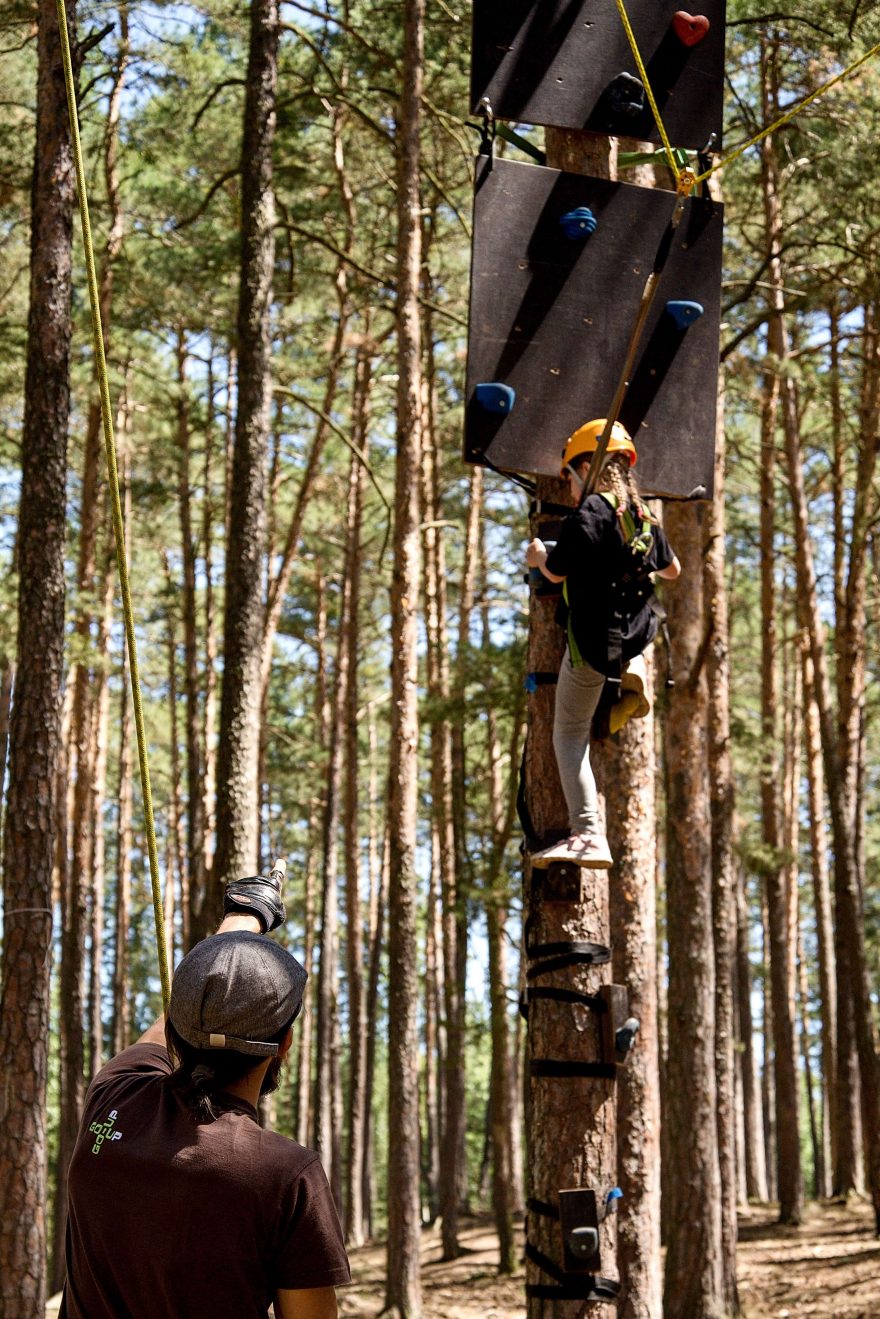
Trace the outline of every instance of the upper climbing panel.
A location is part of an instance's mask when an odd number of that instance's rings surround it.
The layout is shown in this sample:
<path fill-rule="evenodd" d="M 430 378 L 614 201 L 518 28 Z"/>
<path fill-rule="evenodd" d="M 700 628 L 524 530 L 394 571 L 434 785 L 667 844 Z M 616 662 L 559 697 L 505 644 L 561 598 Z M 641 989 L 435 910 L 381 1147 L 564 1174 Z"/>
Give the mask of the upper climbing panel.
<path fill-rule="evenodd" d="M 660 140 L 615 0 L 474 0 L 471 87 L 472 109 L 487 96 L 496 117 L 512 121 L 578 129 L 654 142 Z M 713 150 L 721 145 L 725 23 L 725 0 L 702 0 L 694 14 L 678 8 L 675 0 L 625 0 L 626 10 L 672 145 L 703 150 L 714 136 Z"/>

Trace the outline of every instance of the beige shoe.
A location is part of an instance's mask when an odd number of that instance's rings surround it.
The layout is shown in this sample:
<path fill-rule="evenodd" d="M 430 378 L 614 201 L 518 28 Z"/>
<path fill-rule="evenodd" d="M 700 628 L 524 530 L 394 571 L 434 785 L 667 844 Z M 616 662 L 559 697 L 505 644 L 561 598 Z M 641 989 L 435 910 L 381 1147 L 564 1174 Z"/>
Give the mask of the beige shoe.
<path fill-rule="evenodd" d="M 569 862 L 584 868 L 608 869 L 614 863 L 604 834 L 573 834 L 572 836 L 531 856 L 532 863 L 535 867 L 544 868 L 555 862 Z"/>
<path fill-rule="evenodd" d="M 637 696 L 637 701 L 633 708 L 633 712 L 627 715 L 627 719 L 631 717 L 640 718 L 644 717 L 650 712 L 651 706 L 647 688 L 647 672 L 644 655 L 640 654 L 631 659 L 627 664 L 621 676 L 621 695 L 627 694 Z"/>

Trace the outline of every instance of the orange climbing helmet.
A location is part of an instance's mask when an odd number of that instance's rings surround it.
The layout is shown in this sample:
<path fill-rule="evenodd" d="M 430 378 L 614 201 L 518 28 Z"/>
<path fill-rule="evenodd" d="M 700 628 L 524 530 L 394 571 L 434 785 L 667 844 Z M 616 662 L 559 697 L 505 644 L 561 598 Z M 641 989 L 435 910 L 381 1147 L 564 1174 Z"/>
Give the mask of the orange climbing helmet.
<path fill-rule="evenodd" d="M 589 421 L 579 428 L 569 437 L 563 450 L 561 475 L 565 477 L 568 466 L 574 458 L 580 455 L 594 453 L 598 446 L 598 442 L 606 423 L 606 419 L 602 418 Z M 615 421 L 609 438 L 606 453 L 625 452 L 629 454 L 629 466 L 634 466 L 637 460 L 636 450 L 633 441 L 625 427 L 619 421 Z"/>

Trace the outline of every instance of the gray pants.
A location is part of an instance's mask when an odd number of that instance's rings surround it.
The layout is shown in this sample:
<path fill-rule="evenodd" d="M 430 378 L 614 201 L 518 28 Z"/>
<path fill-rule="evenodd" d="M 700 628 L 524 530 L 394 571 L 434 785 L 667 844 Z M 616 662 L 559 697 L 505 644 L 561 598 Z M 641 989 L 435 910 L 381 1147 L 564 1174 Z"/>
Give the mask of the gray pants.
<path fill-rule="evenodd" d="M 556 691 L 553 742 L 560 778 L 568 809 L 571 833 L 601 833 L 596 784 L 590 762 L 590 732 L 592 722 L 606 678 L 589 666 L 573 667 L 566 648 L 560 668 Z"/>

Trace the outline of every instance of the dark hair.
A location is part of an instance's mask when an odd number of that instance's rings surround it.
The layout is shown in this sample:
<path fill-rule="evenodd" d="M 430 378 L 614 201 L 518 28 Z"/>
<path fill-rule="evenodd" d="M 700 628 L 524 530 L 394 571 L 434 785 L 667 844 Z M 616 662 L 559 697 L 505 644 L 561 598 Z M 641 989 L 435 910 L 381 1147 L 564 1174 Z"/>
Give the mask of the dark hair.
<path fill-rule="evenodd" d="M 211 1123 L 219 1117 L 222 1109 L 214 1106 L 218 1093 L 242 1079 L 263 1062 L 263 1058 L 230 1050 L 199 1049 L 187 1043 L 178 1033 L 170 1021 L 166 1021 L 165 1032 L 169 1053 L 178 1060 L 178 1065 L 167 1081 L 169 1087 L 178 1090 L 195 1123 L 200 1125 Z M 277 1086 L 283 1060 L 276 1056 L 271 1058 L 261 1088 L 261 1095 L 271 1093 Z M 271 1043 L 281 1043 L 298 1014 L 299 1010 L 276 1034 L 268 1038 Z"/>

